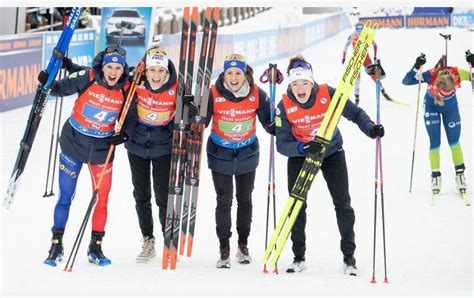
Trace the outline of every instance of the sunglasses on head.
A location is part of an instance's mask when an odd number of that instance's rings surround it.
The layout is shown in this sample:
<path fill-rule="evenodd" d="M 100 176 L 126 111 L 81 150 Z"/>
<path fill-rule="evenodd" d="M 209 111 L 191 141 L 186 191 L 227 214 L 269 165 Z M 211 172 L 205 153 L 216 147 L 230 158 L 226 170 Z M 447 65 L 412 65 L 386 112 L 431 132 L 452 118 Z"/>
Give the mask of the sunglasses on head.
<path fill-rule="evenodd" d="M 300 67 L 304 69 L 307 69 L 312 70 L 312 68 L 311 64 L 305 61 L 301 61 L 301 60 L 299 61 L 295 61 L 292 65 L 291 69 L 294 69 Z"/>
<path fill-rule="evenodd" d="M 161 54 L 159 55 L 167 56 L 167 54 L 165 50 L 160 48 L 152 48 L 154 49 L 150 49 L 147 53 L 147 55 L 152 56 L 156 54 Z"/>
<path fill-rule="evenodd" d="M 229 54 L 225 56 L 225 60 L 236 60 L 240 61 L 245 62 L 245 56 L 240 54 Z"/>
<path fill-rule="evenodd" d="M 121 47 L 117 46 L 112 46 L 108 47 L 104 50 L 106 54 L 118 53 L 119 54 L 123 56 L 127 55 L 126 54 L 126 50 Z"/>

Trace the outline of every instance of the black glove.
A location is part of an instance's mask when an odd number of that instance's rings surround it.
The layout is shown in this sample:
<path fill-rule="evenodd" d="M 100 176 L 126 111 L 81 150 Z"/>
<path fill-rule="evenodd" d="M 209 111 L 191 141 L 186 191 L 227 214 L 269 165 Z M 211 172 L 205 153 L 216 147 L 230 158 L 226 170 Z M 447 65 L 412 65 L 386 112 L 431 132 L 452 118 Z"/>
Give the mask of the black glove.
<path fill-rule="evenodd" d="M 370 137 L 373 139 L 380 137 L 380 138 L 384 136 L 384 129 L 383 125 L 379 124 L 377 124 L 373 126 L 370 131 Z"/>
<path fill-rule="evenodd" d="M 192 95 L 184 95 L 183 99 L 183 103 L 188 107 L 188 112 L 189 118 L 194 118 L 197 114 L 198 116 L 198 111 L 197 107 L 194 102 L 194 96 Z"/>
<path fill-rule="evenodd" d="M 70 72 L 74 65 L 74 64 L 71 59 L 65 56 L 64 56 L 62 60 L 62 67 L 65 69 L 69 72 Z"/>
<path fill-rule="evenodd" d="M 470 50 L 468 50 L 464 53 L 466 54 L 465 58 L 466 56 L 466 60 L 470 65 L 472 67 L 474 67 L 474 54 L 471 53 Z"/>
<path fill-rule="evenodd" d="M 271 123 L 265 126 L 264 128 L 266 131 L 267 132 L 271 135 L 275 136 L 276 133 L 275 128 L 275 122 L 271 122 Z"/>
<path fill-rule="evenodd" d="M 313 140 L 303 144 L 303 149 L 306 154 L 317 154 L 321 152 L 322 148 L 322 143 L 315 140 Z"/>
<path fill-rule="evenodd" d="M 385 72 L 381 65 L 380 60 L 375 60 L 375 63 L 371 64 L 366 67 L 367 73 L 371 76 L 375 76 L 376 72 L 376 70 L 378 67 L 381 71 L 381 79 L 385 78 Z"/>
<path fill-rule="evenodd" d="M 47 71 L 46 70 L 42 70 L 38 75 L 38 81 L 44 86 L 46 83 L 48 79 L 49 75 Z"/>
<path fill-rule="evenodd" d="M 345 61 L 345 57 L 343 57 L 342 59 L 342 63 L 344 66 Z"/>
<path fill-rule="evenodd" d="M 416 61 L 413 67 L 414 68 L 417 70 L 423 65 L 427 62 L 426 61 L 425 54 L 422 53 L 421 55 L 417 57 Z"/>
<path fill-rule="evenodd" d="M 127 134 L 124 132 L 120 132 L 110 137 L 110 143 L 116 146 L 121 144 L 127 142 L 129 138 Z"/>

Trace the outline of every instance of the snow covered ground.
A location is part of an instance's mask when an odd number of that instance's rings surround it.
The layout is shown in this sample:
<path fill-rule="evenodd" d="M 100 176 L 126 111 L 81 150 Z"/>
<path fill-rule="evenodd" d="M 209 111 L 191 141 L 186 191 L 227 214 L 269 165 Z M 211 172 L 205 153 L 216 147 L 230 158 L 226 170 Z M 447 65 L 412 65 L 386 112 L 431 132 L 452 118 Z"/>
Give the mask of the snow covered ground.
<path fill-rule="evenodd" d="M 433 65 L 444 51 L 444 41 L 438 35 L 439 31 L 453 35 L 449 47 L 449 64 L 467 68 L 463 52 L 472 46 L 472 33 L 462 29 L 447 28 L 443 29 L 391 30 L 382 28 L 376 35 L 380 58 L 387 74 L 384 84 L 388 93 L 396 98 L 410 103 L 409 107 L 382 102 L 382 119 L 386 132 L 383 142 L 383 153 L 387 257 L 389 285 L 383 283 L 383 260 L 380 229 L 378 235 L 376 272 L 377 284 L 371 284 L 372 266 L 374 183 L 374 143 L 345 118 L 339 124 L 344 138 L 350 181 L 350 191 L 356 215 L 356 256 L 360 273 L 358 277 L 345 276 L 342 271 L 342 257 L 339 247 L 339 236 L 331 199 L 322 175 L 318 176 L 309 194 L 307 233 L 307 271 L 297 274 L 285 274 L 284 269 L 292 260 L 291 243 L 287 243 L 279 263 L 281 275 L 263 274 L 261 260 L 264 249 L 269 137 L 259 125 L 258 131 L 261 147 L 261 156 L 253 197 L 254 213 L 249 245 L 254 262 L 244 266 L 233 261 L 231 270 L 219 270 L 215 268 L 219 248 L 214 223 L 215 193 L 205 155 L 203 161 L 193 258 L 181 257 L 175 271 L 162 271 L 160 256 L 151 264 L 135 264 L 135 258 L 141 249 L 140 234 L 135 209 L 128 161 L 123 147 L 118 148 L 114 168 L 114 177 L 109 204 L 109 215 L 103 247 L 105 254 L 114 262 L 110 267 L 100 268 L 87 262 L 86 249 L 89 238 L 88 229 L 72 273 L 62 272 L 63 265 L 54 269 L 42 264 L 50 245 L 50 230 L 55 198 L 43 198 L 54 102 L 49 102 L 14 205 L 10 211 L 1 210 L 1 270 L 2 296 L 18 295 L 67 296 L 140 296 L 144 295 L 163 296 L 179 295 L 234 296 L 257 295 L 310 296 L 377 296 L 472 295 L 472 209 L 463 204 L 456 192 L 453 167 L 444 132 L 442 139 L 442 161 L 443 185 L 441 198 L 437 207 L 430 206 L 430 173 L 428 155 L 428 138 L 423 124 L 421 107 L 419 117 L 413 192 L 408 194 L 416 106 L 417 86 L 402 86 L 401 80 L 421 51 L 427 54 L 428 65 Z M 30 108 L 26 107 L 0 114 L 1 194 L 5 191 Z M 301 53 L 312 63 L 317 82 L 330 82 L 334 87 L 342 71 L 341 54 L 349 29 Z M 64 240 L 67 258 L 91 196 L 90 177 L 85 167 L 80 177 Z M 464 152 L 469 186 L 473 187 L 472 176 L 472 97 L 470 83 L 464 82 L 458 93 L 463 129 L 461 141 Z M 277 216 L 287 199 L 286 172 L 286 158 L 277 153 Z M 375 117 L 375 84 L 363 74 L 361 88 L 361 105 L 371 117 Z M 63 120 L 71 110 L 73 100 L 65 101 Z M 237 239 L 234 225 L 231 254 L 235 256 Z M 287 67 L 288 59 L 275 61 L 282 70 Z M 262 72 L 265 65 L 255 66 L 256 77 Z M 286 84 L 277 87 L 277 96 L 286 90 Z M 158 244 L 158 257 L 163 251 Z"/>

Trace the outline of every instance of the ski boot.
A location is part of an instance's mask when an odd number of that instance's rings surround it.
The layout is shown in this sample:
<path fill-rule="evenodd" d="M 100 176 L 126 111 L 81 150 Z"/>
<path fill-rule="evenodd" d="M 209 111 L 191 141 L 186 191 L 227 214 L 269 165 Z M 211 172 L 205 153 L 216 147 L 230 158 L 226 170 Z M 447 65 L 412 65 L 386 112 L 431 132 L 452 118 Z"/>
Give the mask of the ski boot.
<path fill-rule="evenodd" d="M 44 262 L 44 264 L 56 267 L 59 262 L 61 262 L 64 255 L 64 250 L 62 240 L 64 232 L 64 230 L 60 230 L 52 228 L 53 237 L 52 237 L 51 241 L 51 245 L 50 249 L 48 253 L 48 256 Z"/>
<path fill-rule="evenodd" d="M 353 255 L 349 255 L 351 256 L 344 256 L 343 263 L 344 263 L 343 266 L 344 273 L 347 275 L 353 276 L 357 276 L 358 274 L 358 270 L 356 266 L 356 261 Z"/>
<path fill-rule="evenodd" d="M 241 264 L 247 264 L 251 263 L 252 259 L 249 254 L 247 244 L 241 243 L 239 240 L 238 247 L 236 256 L 237 258 L 237 262 Z"/>
<path fill-rule="evenodd" d="M 95 264 L 99 266 L 106 266 L 111 264 L 111 260 L 109 259 L 103 254 L 101 246 L 102 242 L 102 239 L 105 233 L 106 232 L 94 232 L 93 230 L 91 240 L 87 253 L 89 262 Z"/>
<path fill-rule="evenodd" d="M 156 256 L 155 245 L 155 238 L 152 236 L 145 236 L 143 239 L 142 251 L 140 253 L 137 257 L 136 260 L 137 263 L 148 263 L 152 258 Z"/>
<path fill-rule="evenodd" d="M 300 272 L 304 271 L 307 267 L 305 261 L 305 257 L 296 256 L 294 259 L 293 263 L 288 266 L 286 270 L 287 273 L 291 273 Z"/>
<path fill-rule="evenodd" d="M 441 177 L 441 173 L 438 171 L 434 171 L 431 175 L 431 180 L 432 200 L 432 205 L 436 205 L 436 201 L 439 196 L 441 188 L 442 182 Z"/>
<path fill-rule="evenodd" d="M 460 169 L 457 169 L 456 171 L 456 175 L 455 179 L 457 187 L 463 200 L 464 200 L 467 206 L 471 206 L 469 205 L 471 204 L 469 196 L 467 194 L 467 186 L 466 179 L 464 175 L 464 168 Z"/>
<path fill-rule="evenodd" d="M 229 268 L 231 267 L 230 260 L 230 246 L 220 247 L 220 257 L 216 265 L 217 268 Z"/>

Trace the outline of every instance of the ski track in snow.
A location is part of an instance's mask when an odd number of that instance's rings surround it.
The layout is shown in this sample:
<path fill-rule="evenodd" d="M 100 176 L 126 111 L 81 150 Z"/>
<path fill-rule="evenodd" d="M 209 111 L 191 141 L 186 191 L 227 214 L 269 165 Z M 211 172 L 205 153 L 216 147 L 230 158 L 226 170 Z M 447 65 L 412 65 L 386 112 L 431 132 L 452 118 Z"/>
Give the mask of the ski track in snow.
<path fill-rule="evenodd" d="M 413 191 L 408 194 L 417 93 L 417 86 L 403 86 L 400 82 L 421 51 L 426 53 L 429 66 L 433 66 L 444 51 L 444 41 L 437 35 L 441 32 L 453 34 L 449 46 L 449 64 L 465 68 L 464 51 L 471 47 L 472 33 L 462 28 L 395 30 L 381 29 L 376 36 L 380 58 L 387 74 L 383 83 L 391 97 L 411 103 L 410 108 L 381 100 L 381 118 L 387 134 L 382 140 L 383 154 L 386 240 L 389 285 L 383 283 L 382 233 L 379 201 L 377 232 L 376 284 L 371 284 L 372 268 L 375 142 L 364 135 L 354 124 L 343 118 L 339 124 L 343 137 L 349 173 L 351 198 L 356 214 L 356 255 L 359 277 L 344 276 L 342 269 L 342 255 L 339 249 L 339 237 L 333 205 L 322 175 L 318 175 L 308 196 L 307 249 L 307 270 L 303 273 L 287 274 L 283 271 L 292 260 L 291 241 L 287 242 L 279 262 L 280 275 L 263 274 L 261 259 L 264 251 L 268 164 L 269 137 L 258 123 L 257 132 L 261 146 L 260 162 L 253 194 L 253 220 L 249 246 L 254 262 L 249 265 L 236 264 L 237 237 L 235 226 L 236 200 L 233 206 L 233 235 L 231 245 L 232 268 L 228 271 L 215 269 L 219 248 L 214 222 L 215 194 L 205 152 L 203 156 L 193 258 L 181 257 L 175 271 L 161 270 L 162 236 L 157 234 L 157 257 L 151 264 L 136 264 L 135 259 L 141 248 L 141 237 L 134 205 L 130 172 L 125 149 L 119 146 L 114 164 L 113 186 L 110 194 L 108 219 L 103 246 L 104 252 L 113 261 L 111 266 L 101 268 L 87 263 L 86 250 L 90 237 L 90 222 L 87 229 L 72 273 L 63 273 L 65 259 L 57 269 L 42 264 L 49 248 L 55 197 L 43 198 L 54 102 L 49 102 L 14 203 L 10 211 L 2 210 L 2 295 L 42 295 L 46 296 L 87 295 L 135 296 L 148 295 L 195 295 L 220 296 L 224 293 L 237 296 L 250 295 L 340 295 L 374 296 L 403 295 L 472 295 L 472 209 L 464 205 L 456 191 L 450 151 L 443 130 L 441 150 L 442 193 L 437 207 L 430 206 L 430 174 L 428 154 L 428 137 L 424 127 L 421 106 L 418 124 Z M 333 37 L 301 52 L 313 66 L 316 80 L 321 83 L 328 82 L 335 87 L 342 70 L 341 59 L 344 43 L 351 30 L 347 29 Z M 2 174 L 0 184 L 2 195 L 6 189 L 30 107 L 26 107 L 0 114 Z M 91 195 L 91 184 L 88 169 L 84 167 L 80 176 L 64 239 L 67 259 Z M 463 128 L 461 138 L 469 187 L 472 188 L 472 97 L 469 82 L 464 82 L 458 96 Z M 286 157 L 276 153 L 277 217 L 287 199 L 286 170 Z M 362 74 L 361 106 L 375 120 L 375 85 L 366 74 Z M 65 99 L 62 122 L 70 114 L 74 97 Z M 286 88 L 285 81 L 277 90 L 277 104 Z M 282 71 L 287 67 L 288 59 L 275 61 Z M 266 65 L 254 66 L 256 79 Z M 159 230 L 156 205 L 154 205 L 155 231 Z M 421 102 L 427 88 L 422 86 Z M 58 192 L 56 174 L 54 192 Z M 210 132 L 206 129 L 206 140 Z"/>

